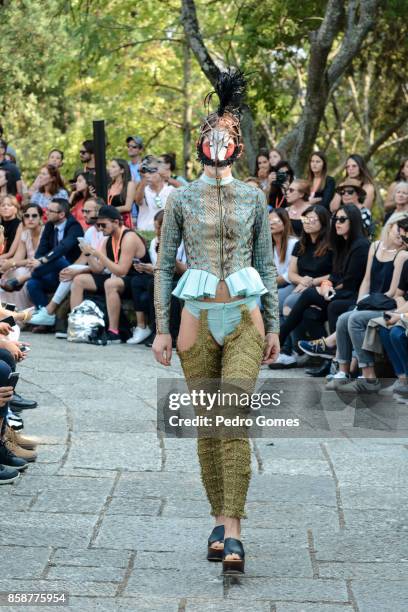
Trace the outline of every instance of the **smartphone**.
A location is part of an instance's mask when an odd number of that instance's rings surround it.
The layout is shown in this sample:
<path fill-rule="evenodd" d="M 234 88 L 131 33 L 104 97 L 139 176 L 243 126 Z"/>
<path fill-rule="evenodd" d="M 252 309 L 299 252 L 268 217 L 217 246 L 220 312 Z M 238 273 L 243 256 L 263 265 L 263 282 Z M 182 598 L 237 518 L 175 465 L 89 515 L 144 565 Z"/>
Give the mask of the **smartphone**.
<path fill-rule="evenodd" d="M 384 313 L 383 316 L 384 320 L 387 321 L 391 320 L 391 314 L 387 313 Z"/>
<path fill-rule="evenodd" d="M 140 258 L 138 258 L 134 257 L 132 261 L 133 264 L 137 264 L 141 263 L 141 262 Z"/>
<path fill-rule="evenodd" d="M 7 317 L 0 321 L 0 323 L 7 323 L 12 327 L 16 325 L 16 323 L 14 317 L 10 316 Z"/>
<path fill-rule="evenodd" d="M 12 386 L 14 390 L 19 379 L 19 373 L 15 372 L 10 372 L 8 379 L 11 387 Z"/>
<path fill-rule="evenodd" d="M 7 303 L 5 305 L 5 309 L 10 311 L 14 311 L 16 310 L 16 306 L 15 304 Z"/>
<path fill-rule="evenodd" d="M 78 237 L 77 240 L 79 244 L 85 243 L 86 242 L 84 238 L 82 237 Z"/>
<path fill-rule="evenodd" d="M 27 352 L 31 350 L 28 346 L 23 344 L 23 345 L 20 346 L 20 351 L 23 352 Z"/>

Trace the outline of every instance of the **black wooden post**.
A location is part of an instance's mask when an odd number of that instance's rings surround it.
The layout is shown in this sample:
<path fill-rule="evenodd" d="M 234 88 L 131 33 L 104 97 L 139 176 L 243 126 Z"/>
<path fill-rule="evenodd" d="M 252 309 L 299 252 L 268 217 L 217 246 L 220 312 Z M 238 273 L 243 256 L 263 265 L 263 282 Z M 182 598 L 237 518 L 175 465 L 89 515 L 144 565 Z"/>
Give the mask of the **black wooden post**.
<path fill-rule="evenodd" d="M 96 184 L 96 192 L 99 197 L 103 198 L 106 203 L 107 199 L 107 183 L 106 160 L 106 150 L 105 133 L 104 120 L 93 120 L 93 134 L 95 153 Z"/>

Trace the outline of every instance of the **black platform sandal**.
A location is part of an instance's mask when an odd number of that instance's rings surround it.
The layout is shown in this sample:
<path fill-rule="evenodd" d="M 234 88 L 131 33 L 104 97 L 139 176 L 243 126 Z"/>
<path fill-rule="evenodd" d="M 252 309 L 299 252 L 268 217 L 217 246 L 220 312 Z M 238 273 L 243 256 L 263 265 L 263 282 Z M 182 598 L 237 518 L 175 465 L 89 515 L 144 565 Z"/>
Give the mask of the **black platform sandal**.
<path fill-rule="evenodd" d="M 213 530 L 210 535 L 208 539 L 208 543 L 207 560 L 210 561 L 222 561 L 223 555 L 223 549 L 213 548 L 215 547 L 210 546 L 216 542 L 224 542 L 224 525 L 217 525 Z"/>
<path fill-rule="evenodd" d="M 244 574 L 245 554 L 243 546 L 241 541 L 237 539 L 233 538 L 225 538 L 224 543 L 223 558 L 223 574 L 230 575 L 239 574 Z M 230 554 L 234 554 L 234 553 L 239 555 L 241 557 L 238 559 L 232 559 L 226 560 L 225 557 Z"/>

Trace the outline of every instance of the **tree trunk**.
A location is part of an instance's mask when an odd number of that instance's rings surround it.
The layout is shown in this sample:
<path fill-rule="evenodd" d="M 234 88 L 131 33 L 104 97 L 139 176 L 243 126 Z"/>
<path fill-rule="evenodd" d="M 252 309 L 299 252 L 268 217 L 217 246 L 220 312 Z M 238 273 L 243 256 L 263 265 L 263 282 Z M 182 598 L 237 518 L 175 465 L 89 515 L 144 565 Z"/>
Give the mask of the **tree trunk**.
<path fill-rule="evenodd" d="M 194 0 L 182 0 L 182 13 L 181 18 L 186 38 L 193 53 L 203 72 L 214 87 L 220 73 L 220 69 L 216 65 L 207 48 L 202 37 L 198 21 L 195 4 Z M 239 162 L 238 166 L 241 171 L 250 172 L 254 172 L 256 156 L 258 149 L 258 141 L 252 113 L 248 107 L 244 107 L 241 126 L 245 148 L 245 154 Z"/>
<path fill-rule="evenodd" d="M 324 18 L 318 30 L 311 33 L 310 39 L 311 43 L 305 104 L 298 122 L 291 131 L 281 141 L 278 146 L 289 152 L 289 158 L 297 176 L 301 176 L 304 172 L 314 144 L 331 92 L 352 61 L 359 51 L 368 33 L 374 24 L 379 0 L 350 0 L 345 14 L 345 0 L 330 0 L 327 4 Z M 330 51 L 345 22 L 345 29 L 339 49 L 330 65 L 328 59 Z"/>
<path fill-rule="evenodd" d="M 183 46 L 183 96 L 184 100 L 183 117 L 183 169 L 184 175 L 189 181 L 191 178 L 191 141 L 192 119 L 191 94 L 191 50 L 186 40 Z"/>

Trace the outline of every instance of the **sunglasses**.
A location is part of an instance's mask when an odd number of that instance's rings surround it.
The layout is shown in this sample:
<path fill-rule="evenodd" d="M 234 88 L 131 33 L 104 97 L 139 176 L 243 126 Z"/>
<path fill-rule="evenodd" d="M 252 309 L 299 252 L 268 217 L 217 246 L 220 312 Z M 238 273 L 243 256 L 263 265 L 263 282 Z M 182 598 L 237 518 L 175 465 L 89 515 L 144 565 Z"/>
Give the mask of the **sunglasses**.
<path fill-rule="evenodd" d="M 85 150 L 81 150 L 78 152 L 82 155 L 86 154 L 89 152 Z"/>
<path fill-rule="evenodd" d="M 129 148 L 136 149 L 141 148 L 137 145 L 129 144 L 126 146 Z"/>
<path fill-rule="evenodd" d="M 292 187 L 289 187 L 287 190 L 287 192 L 292 193 L 296 191 L 298 191 L 298 190 Z"/>
<path fill-rule="evenodd" d="M 47 214 L 51 213 L 58 214 L 61 212 L 58 210 L 53 210 L 48 208 L 47 210 Z"/>
<path fill-rule="evenodd" d="M 30 213 L 25 213 L 24 212 L 23 217 L 27 219 L 29 218 L 34 219 L 39 218 L 39 214 L 38 213 L 28 214 Z"/>
<path fill-rule="evenodd" d="M 343 196 L 343 195 L 347 194 L 348 195 L 352 195 L 356 193 L 356 190 L 353 188 L 344 188 L 346 189 L 342 189 L 338 190 L 339 195 Z"/>
<path fill-rule="evenodd" d="M 331 219 L 333 219 L 334 223 L 338 223 L 343 224 L 347 221 L 348 221 L 348 217 L 344 216 L 338 217 L 339 216 L 335 216 Z"/>
<path fill-rule="evenodd" d="M 82 214 L 92 214 L 93 211 L 94 213 L 94 211 L 87 209 L 81 209 Z"/>
<path fill-rule="evenodd" d="M 317 218 L 301 217 L 301 220 L 303 224 L 315 224 L 319 222 L 319 219 Z"/>
<path fill-rule="evenodd" d="M 98 223 L 97 221 L 96 226 L 97 227 L 103 229 L 104 229 L 108 226 L 107 225 L 106 223 Z"/>

